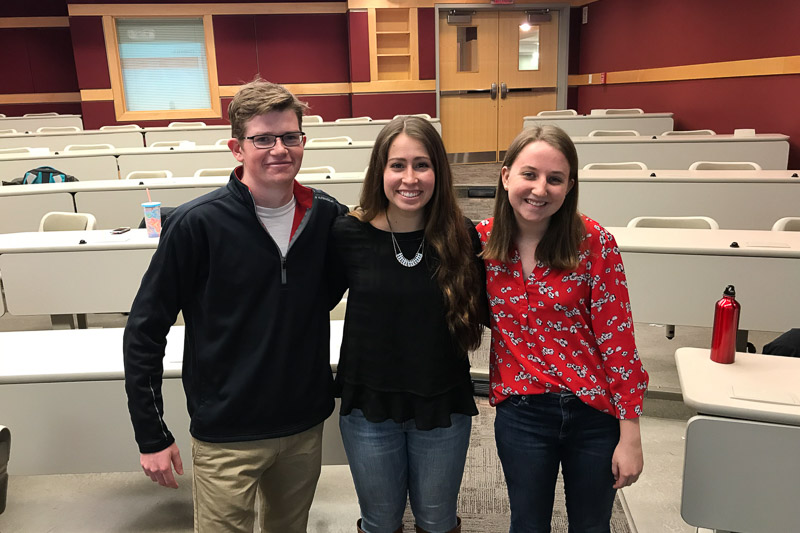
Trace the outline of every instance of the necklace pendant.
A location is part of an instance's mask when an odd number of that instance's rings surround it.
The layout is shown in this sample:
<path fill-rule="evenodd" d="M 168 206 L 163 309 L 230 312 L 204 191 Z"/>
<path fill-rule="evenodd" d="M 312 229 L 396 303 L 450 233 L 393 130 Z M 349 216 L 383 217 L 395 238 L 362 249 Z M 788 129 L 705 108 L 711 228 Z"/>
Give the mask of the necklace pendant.
<path fill-rule="evenodd" d="M 408 268 L 413 267 L 419 264 L 423 258 L 423 254 L 421 252 L 417 252 L 414 258 L 410 259 L 406 258 L 400 251 L 396 256 L 397 261 L 403 266 Z"/>

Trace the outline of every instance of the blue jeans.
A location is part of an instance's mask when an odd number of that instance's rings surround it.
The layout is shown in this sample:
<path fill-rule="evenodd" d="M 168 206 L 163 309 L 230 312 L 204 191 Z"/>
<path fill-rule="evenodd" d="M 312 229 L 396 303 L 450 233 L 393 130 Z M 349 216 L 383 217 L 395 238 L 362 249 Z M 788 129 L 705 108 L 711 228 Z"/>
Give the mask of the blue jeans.
<path fill-rule="evenodd" d="M 495 435 L 498 452 L 507 482 L 511 511 L 511 533 L 550 533 L 556 482 L 560 463 L 563 475 L 570 533 L 606 533 L 610 531 L 610 520 L 615 493 L 612 469 L 612 455 L 619 441 L 619 422 L 613 416 L 599 412 L 570 393 L 552 393 L 538 395 L 512 396 L 497 405 Z"/>
<path fill-rule="evenodd" d="M 471 416 L 460 414 L 451 414 L 451 427 L 422 431 L 417 429 L 414 420 L 398 423 L 391 420 L 375 423 L 368 421 L 360 410 L 354 409 L 350 414 L 340 417 L 340 429 L 359 501 L 362 518 L 361 528 L 367 533 L 386 533 L 395 531 L 401 526 L 408 496 L 416 523 L 421 528 L 432 533 L 444 533 L 456 527 L 457 500 L 464 469 L 472 424 Z"/>

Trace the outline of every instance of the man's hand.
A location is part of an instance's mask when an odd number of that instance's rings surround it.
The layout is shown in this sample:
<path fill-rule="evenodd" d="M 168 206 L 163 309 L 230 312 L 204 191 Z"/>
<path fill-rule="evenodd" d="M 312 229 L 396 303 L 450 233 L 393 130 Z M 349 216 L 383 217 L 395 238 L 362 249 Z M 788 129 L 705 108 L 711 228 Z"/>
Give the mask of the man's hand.
<path fill-rule="evenodd" d="M 178 447 L 175 442 L 168 447 L 158 452 L 152 453 L 144 453 L 140 454 L 140 463 L 144 472 L 152 481 L 156 482 L 165 487 L 178 488 L 178 485 L 172 471 L 173 464 L 176 473 L 183 476 L 183 467 Z"/>

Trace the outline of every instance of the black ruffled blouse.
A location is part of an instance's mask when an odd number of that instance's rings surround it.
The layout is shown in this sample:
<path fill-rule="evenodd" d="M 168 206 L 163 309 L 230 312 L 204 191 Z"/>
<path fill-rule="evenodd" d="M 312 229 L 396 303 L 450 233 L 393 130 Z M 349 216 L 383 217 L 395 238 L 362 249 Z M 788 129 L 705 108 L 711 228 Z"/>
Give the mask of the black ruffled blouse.
<path fill-rule="evenodd" d="M 478 411 L 475 405 L 467 355 L 452 338 L 446 322 L 444 297 L 434 277 L 436 263 L 432 248 L 424 245 L 422 262 L 410 268 L 400 264 L 395 256 L 391 234 L 350 216 L 342 216 L 334 221 L 331 242 L 335 259 L 334 273 L 349 289 L 341 353 L 337 369 L 336 390 L 341 399 L 341 415 L 347 415 L 354 409 L 361 409 L 368 421 L 379 422 L 390 419 L 400 423 L 414 418 L 417 429 L 425 430 L 450 426 L 450 413 L 476 415 Z M 412 259 L 419 249 L 424 233 L 420 231 L 393 234 L 407 259 Z M 471 222 L 466 219 L 476 255 L 480 250 L 478 236 Z M 476 258 L 475 268 L 482 268 L 482 261 Z"/>

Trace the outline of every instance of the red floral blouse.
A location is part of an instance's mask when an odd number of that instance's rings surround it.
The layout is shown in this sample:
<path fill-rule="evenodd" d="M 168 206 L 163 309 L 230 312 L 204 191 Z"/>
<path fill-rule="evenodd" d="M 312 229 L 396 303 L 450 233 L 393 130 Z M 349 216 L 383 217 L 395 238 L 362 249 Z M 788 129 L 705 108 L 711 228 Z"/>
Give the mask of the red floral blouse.
<path fill-rule="evenodd" d="M 492 330 L 490 364 L 491 405 L 496 405 L 511 395 L 540 394 L 550 392 L 570 391 L 588 405 L 621 419 L 636 418 L 642 414 L 643 395 L 648 385 L 648 376 L 639 358 L 636 347 L 625 273 L 620 253 L 613 236 L 593 220 L 583 216 L 586 234 L 579 256 L 579 267 L 574 271 L 555 270 L 538 263 L 527 280 L 523 280 L 522 263 L 517 249 L 512 246 L 510 263 L 492 260 L 485 261 Z M 491 218 L 478 224 L 477 228 L 484 248 L 494 223 Z"/>

